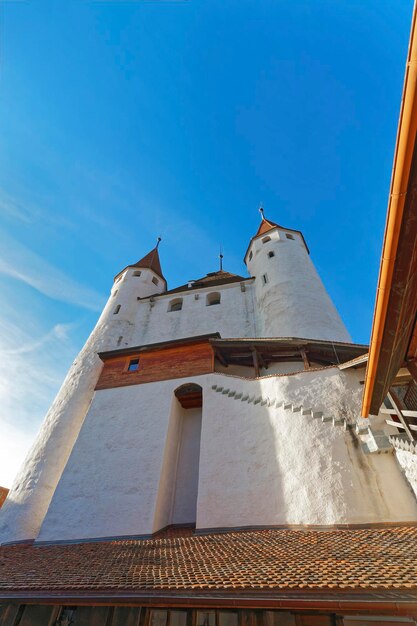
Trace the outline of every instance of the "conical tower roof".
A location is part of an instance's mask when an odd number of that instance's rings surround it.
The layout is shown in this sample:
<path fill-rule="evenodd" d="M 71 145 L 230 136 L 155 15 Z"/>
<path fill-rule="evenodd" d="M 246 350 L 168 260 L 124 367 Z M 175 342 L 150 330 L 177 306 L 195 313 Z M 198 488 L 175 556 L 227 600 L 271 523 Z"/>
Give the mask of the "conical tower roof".
<path fill-rule="evenodd" d="M 153 249 L 140 260 L 136 263 L 129 266 L 130 267 L 144 268 L 150 269 L 163 278 L 158 249 L 158 246 L 154 246 L 156 247 Z"/>
<path fill-rule="evenodd" d="M 118 277 L 118 276 L 128 268 L 133 268 L 150 269 L 162 279 L 166 282 L 166 280 L 162 272 L 159 254 L 158 248 L 159 244 L 158 240 L 158 244 L 148 253 L 141 259 L 135 263 L 129 265 L 124 268 L 115 276 L 115 281 Z"/>

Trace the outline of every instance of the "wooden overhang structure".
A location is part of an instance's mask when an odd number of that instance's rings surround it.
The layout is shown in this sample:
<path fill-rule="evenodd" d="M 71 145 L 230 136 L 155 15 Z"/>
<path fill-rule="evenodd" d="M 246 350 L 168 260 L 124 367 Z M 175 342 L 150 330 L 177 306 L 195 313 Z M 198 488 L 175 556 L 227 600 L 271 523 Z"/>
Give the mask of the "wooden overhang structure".
<path fill-rule="evenodd" d="M 417 414 L 404 416 L 401 403 L 390 391 L 400 369 L 406 367 L 415 386 L 417 382 L 417 159 L 417 51 L 416 10 L 415 6 L 412 21 L 411 32 L 393 167 L 375 307 L 371 337 L 369 358 L 366 375 L 362 411 L 364 417 L 377 413 L 389 393 L 392 410 L 404 428 L 403 417 L 416 419 Z M 405 427 L 407 434 L 413 439 L 413 433 Z"/>
<path fill-rule="evenodd" d="M 214 338 L 209 340 L 214 350 L 214 355 L 223 366 L 236 365 L 254 367 L 255 371 L 255 376 L 259 376 L 261 369 L 267 369 L 272 363 L 287 362 L 301 362 L 304 370 L 319 366 L 326 366 L 337 365 L 366 354 L 368 350 L 367 345 L 297 338 L 233 339 L 226 339 Z"/>

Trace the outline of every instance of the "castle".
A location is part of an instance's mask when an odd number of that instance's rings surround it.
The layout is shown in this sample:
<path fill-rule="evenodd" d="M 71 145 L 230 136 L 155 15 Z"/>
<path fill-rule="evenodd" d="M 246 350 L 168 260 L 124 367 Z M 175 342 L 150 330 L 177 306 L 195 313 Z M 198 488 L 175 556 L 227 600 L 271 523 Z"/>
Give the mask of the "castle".
<path fill-rule="evenodd" d="M 117 273 L 108 301 L 96 326 L 70 370 L 0 514 L 0 539 L 3 544 L 21 542 L 48 543 L 147 538 L 168 527 L 195 527 L 195 534 L 247 528 L 312 527 L 417 521 L 417 501 L 393 456 L 387 453 L 388 434 L 397 430 L 386 426 L 384 416 L 374 416 L 369 427 L 359 419 L 367 346 L 353 344 L 315 269 L 302 233 L 267 220 L 262 213 L 261 224 L 249 243 L 244 257 L 249 276 L 244 278 L 221 270 L 168 291 L 157 247 L 140 260 Z"/>

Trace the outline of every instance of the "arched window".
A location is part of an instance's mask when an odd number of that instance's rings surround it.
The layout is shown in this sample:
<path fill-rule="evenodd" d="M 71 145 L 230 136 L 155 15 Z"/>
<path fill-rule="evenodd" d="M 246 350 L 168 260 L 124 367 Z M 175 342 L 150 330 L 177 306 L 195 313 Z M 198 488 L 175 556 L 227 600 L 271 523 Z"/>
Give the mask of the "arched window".
<path fill-rule="evenodd" d="M 179 311 L 182 309 L 183 299 L 181 298 L 176 298 L 178 299 L 171 300 L 168 307 L 168 312 Z"/>
<path fill-rule="evenodd" d="M 206 306 L 209 306 L 216 305 L 220 304 L 221 298 L 221 297 L 219 292 L 212 292 L 207 295 L 206 302 Z"/>
<path fill-rule="evenodd" d="M 262 243 L 264 244 L 270 241 L 271 241 L 271 237 L 267 236 L 263 238 L 262 239 Z"/>

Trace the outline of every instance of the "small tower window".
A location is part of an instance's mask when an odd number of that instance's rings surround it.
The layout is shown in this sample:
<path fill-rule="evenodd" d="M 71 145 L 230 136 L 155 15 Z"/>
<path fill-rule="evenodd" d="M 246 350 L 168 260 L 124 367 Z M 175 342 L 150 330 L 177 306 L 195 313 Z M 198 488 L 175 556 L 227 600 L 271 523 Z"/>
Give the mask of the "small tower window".
<path fill-rule="evenodd" d="M 265 286 L 269 281 L 268 276 L 266 273 L 262 275 L 262 281 Z"/>
<path fill-rule="evenodd" d="M 118 314 L 121 308 L 121 305 L 117 305 L 114 310 L 113 314 L 116 314 L 114 315 Z"/>
<path fill-rule="evenodd" d="M 249 255 L 249 262 L 253 257 L 253 252 L 251 251 Z"/>
<path fill-rule="evenodd" d="M 112 297 L 116 297 L 117 293 L 118 293 L 118 289 L 116 289 L 115 292 L 114 292 Z"/>
<path fill-rule="evenodd" d="M 271 241 L 271 237 L 267 236 L 263 238 L 262 239 L 262 243 L 264 244 L 270 241 Z"/>
<path fill-rule="evenodd" d="M 152 278 L 152 283 L 156 285 L 160 284 L 159 283 L 159 280 L 155 277 Z"/>
<path fill-rule="evenodd" d="M 268 257 L 271 258 L 275 256 L 275 255 L 274 251 L 269 251 L 268 253 Z"/>
<path fill-rule="evenodd" d="M 141 275 L 141 271 L 134 271 L 133 274 L 133 276 L 138 277 L 142 276 Z"/>
<path fill-rule="evenodd" d="M 288 233 L 286 233 L 286 238 L 292 240 L 294 240 L 295 239 L 293 235 Z"/>
<path fill-rule="evenodd" d="M 182 298 L 178 298 L 173 300 L 169 303 L 168 310 L 168 312 L 179 311 L 183 308 L 182 307 L 183 302 Z"/>
<path fill-rule="evenodd" d="M 208 294 L 206 300 L 206 306 L 209 306 L 216 305 L 220 304 L 221 298 L 220 293 L 216 292 L 215 292 Z"/>
<path fill-rule="evenodd" d="M 129 362 L 128 368 L 127 368 L 129 372 L 133 372 L 138 370 L 139 368 L 139 358 L 134 358 L 136 359 L 131 359 Z"/>

